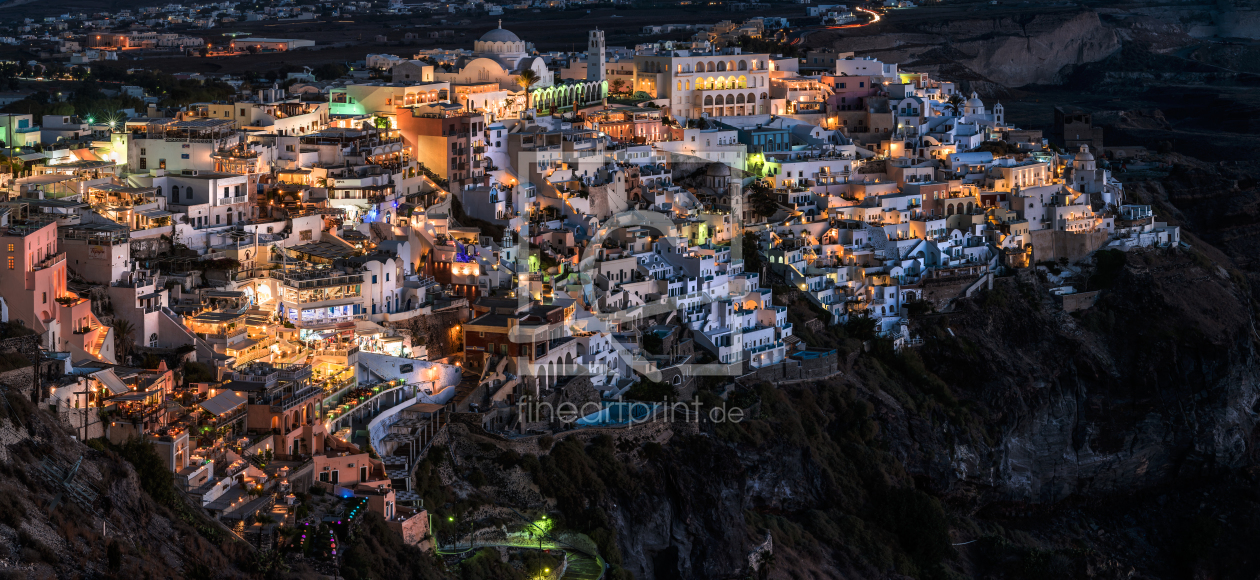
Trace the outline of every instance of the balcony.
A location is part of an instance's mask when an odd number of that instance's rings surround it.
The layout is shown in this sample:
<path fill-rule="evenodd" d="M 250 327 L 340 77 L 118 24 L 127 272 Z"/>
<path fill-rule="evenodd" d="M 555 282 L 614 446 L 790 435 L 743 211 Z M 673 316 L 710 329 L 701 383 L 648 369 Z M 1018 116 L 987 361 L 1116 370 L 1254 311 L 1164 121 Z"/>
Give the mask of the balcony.
<path fill-rule="evenodd" d="M 42 260 L 32 265 L 32 270 L 36 271 L 45 269 L 53 266 L 60 262 L 64 261 L 66 256 L 64 252 L 58 252 L 58 253 L 47 256 Z"/>
<path fill-rule="evenodd" d="M 72 294 L 69 294 L 55 298 L 55 301 L 64 307 L 71 308 L 79 304 L 87 301 L 87 299 Z"/>
<path fill-rule="evenodd" d="M 298 305 L 305 307 L 318 306 L 340 306 L 359 302 L 358 298 L 361 298 L 361 293 L 357 292 L 346 292 L 339 295 L 331 296 L 310 296 L 293 298 L 292 296 L 281 296 L 280 301 L 291 307 Z"/>
<path fill-rule="evenodd" d="M 308 386 L 289 396 L 282 397 L 269 403 L 271 412 L 283 412 L 306 403 L 316 396 L 324 392 L 322 387 Z M 309 366 L 307 366 L 307 374 L 309 377 Z"/>
<path fill-rule="evenodd" d="M 221 206 L 246 203 L 248 202 L 248 198 L 247 194 L 242 196 L 225 197 L 218 199 L 217 205 Z"/>
<path fill-rule="evenodd" d="M 281 281 L 287 286 L 298 289 L 351 285 L 363 283 L 363 276 L 359 274 L 332 274 L 328 271 L 317 270 L 296 272 L 280 270 L 270 270 L 270 276 Z"/>
<path fill-rule="evenodd" d="M 310 365 L 304 364 L 291 364 L 287 365 L 280 365 L 280 369 L 278 373 L 279 380 L 297 381 L 304 380 L 310 377 L 312 373 L 312 369 Z"/>
<path fill-rule="evenodd" d="M 358 346 L 354 346 L 346 349 L 320 349 L 315 351 L 315 356 L 336 356 L 343 357 L 352 355 L 360 351 Z"/>
<path fill-rule="evenodd" d="M 362 313 L 358 314 L 352 314 L 323 317 L 325 318 L 289 320 L 299 328 L 313 330 L 318 329 L 325 329 L 337 324 L 367 319 L 367 314 Z"/>
<path fill-rule="evenodd" d="M 274 336 L 264 336 L 256 343 L 242 352 L 238 352 L 236 356 L 236 364 L 242 365 L 262 358 L 270 353 L 269 348 L 272 345 L 277 343 L 278 339 Z"/>
<path fill-rule="evenodd" d="M 250 149 L 233 148 L 231 149 L 221 149 L 215 152 L 210 156 L 214 159 L 233 160 L 248 160 L 260 158 L 260 152 Z"/>
<path fill-rule="evenodd" d="M 239 328 L 229 329 L 213 333 L 208 333 L 198 332 L 197 336 L 204 339 L 211 340 L 209 339 L 225 340 L 243 335 L 247 332 L 247 327 L 242 324 Z"/>

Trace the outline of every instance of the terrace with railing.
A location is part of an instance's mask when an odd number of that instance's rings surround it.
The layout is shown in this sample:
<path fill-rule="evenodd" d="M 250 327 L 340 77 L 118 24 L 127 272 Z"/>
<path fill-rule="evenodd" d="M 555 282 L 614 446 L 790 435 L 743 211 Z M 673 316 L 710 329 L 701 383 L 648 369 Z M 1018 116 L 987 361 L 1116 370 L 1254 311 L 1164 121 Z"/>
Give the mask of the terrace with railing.
<path fill-rule="evenodd" d="M 197 336 L 204 339 L 221 339 L 225 340 L 230 338 L 234 338 L 242 335 L 246 333 L 248 327 L 242 326 L 235 328 L 226 328 L 216 332 L 196 332 Z"/>
<path fill-rule="evenodd" d="M 332 349 L 319 349 L 314 351 L 315 356 L 341 356 L 339 357 L 349 356 L 359 352 L 359 346 L 351 346 L 346 348 Z"/>
<path fill-rule="evenodd" d="M 52 214 L 40 213 L 31 213 L 28 217 L 20 219 L 11 220 L 8 226 L 4 228 L 0 228 L 0 235 L 13 236 L 25 236 L 30 235 L 40 230 L 49 224 L 57 221 L 57 216 Z"/>
<path fill-rule="evenodd" d="M 87 201 L 97 209 L 112 210 L 117 210 L 158 203 L 162 196 L 155 187 L 128 187 L 111 184 L 100 184 L 87 187 Z"/>
<path fill-rule="evenodd" d="M 239 366 L 232 373 L 233 380 L 252 383 L 263 383 L 268 390 L 281 381 L 294 382 L 302 381 L 310 377 L 312 373 L 312 369 L 310 365 L 302 363 L 282 363 L 255 362 Z"/>
<path fill-rule="evenodd" d="M 66 256 L 65 251 L 48 255 L 41 260 L 32 265 L 32 269 L 37 271 L 51 267 L 65 260 Z"/>
<path fill-rule="evenodd" d="M 270 410 L 273 412 L 279 412 L 286 411 L 304 404 L 319 395 L 324 394 L 324 388 L 317 386 L 308 386 L 291 393 L 279 393 L 264 400 L 263 404 L 270 404 Z"/>
<path fill-rule="evenodd" d="M 300 289 L 350 285 L 363 283 L 363 275 L 359 273 L 352 273 L 337 269 L 320 268 L 316 269 L 271 270 L 269 274 L 271 278 L 279 280 L 289 287 Z"/>
<path fill-rule="evenodd" d="M 144 139 L 163 139 L 169 142 L 211 143 L 236 135 L 234 120 L 203 118 L 183 121 L 151 122 L 143 127 L 132 130 L 133 137 Z"/>

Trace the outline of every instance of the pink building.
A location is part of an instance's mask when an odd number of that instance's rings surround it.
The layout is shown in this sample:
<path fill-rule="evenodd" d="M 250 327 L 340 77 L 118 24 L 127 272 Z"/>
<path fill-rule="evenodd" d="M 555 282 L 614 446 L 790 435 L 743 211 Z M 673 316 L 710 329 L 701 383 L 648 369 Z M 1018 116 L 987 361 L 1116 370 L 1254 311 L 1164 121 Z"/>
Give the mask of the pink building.
<path fill-rule="evenodd" d="M 866 98 L 877 95 L 877 89 L 872 87 L 871 76 L 845 76 L 823 75 L 821 81 L 832 88 L 833 93 L 827 100 L 827 111 L 845 111 L 864 110 Z"/>
<path fill-rule="evenodd" d="M 16 219 L 8 226 L 0 229 L 0 248 L 4 261 L 0 268 L 0 295 L 6 303 L 11 320 L 19 320 L 42 336 L 44 347 L 57 351 L 70 352 L 75 361 L 85 357 L 115 363 L 112 329 L 101 325 L 90 309 L 90 302 L 66 289 L 66 255 L 58 249 L 57 222 L 32 219 Z"/>
<path fill-rule="evenodd" d="M 351 489 L 359 485 L 374 487 L 388 485 L 390 481 L 387 476 L 383 464 L 378 460 L 372 460 L 367 453 L 362 453 L 330 451 L 326 454 L 317 454 L 312 456 L 315 481 L 322 483 Z"/>

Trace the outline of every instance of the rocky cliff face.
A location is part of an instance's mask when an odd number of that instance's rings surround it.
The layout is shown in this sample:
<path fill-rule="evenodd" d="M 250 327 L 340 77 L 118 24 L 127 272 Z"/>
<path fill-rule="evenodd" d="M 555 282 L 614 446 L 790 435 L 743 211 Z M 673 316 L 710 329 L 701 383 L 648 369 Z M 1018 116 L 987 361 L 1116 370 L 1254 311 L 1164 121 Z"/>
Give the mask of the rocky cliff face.
<path fill-rule="evenodd" d="M 990 81 L 1006 87 L 1015 87 L 1033 84 L 1054 84 L 1060 82 L 1071 68 L 1080 64 L 1101 60 L 1120 48 L 1115 32 L 1101 23 L 1095 12 L 1082 12 L 1071 16 L 1047 15 L 1033 15 L 967 22 L 952 22 L 923 26 L 924 32 L 939 36 L 954 51 L 962 56 L 957 63 L 970 69 Z"/>
<path fill-rule="evenodd" d="M 994 500 L 1053 503 L 1074 495 L 1100 495 L 1159 486 L 1190 477 L 1224 472 L 1250 464 L 1250 442 L 1258 418 L 1253 408 L 1260 394 L 1249 300 L 1224 269 L 1197 253 L 1173 252 L 1130 253 L 1114 284 L 1093 308 L 1077 316 L 1067 315 L 1042 298 L 1045 288 L 1031 277 L 1009 280 L 985 300 L 964 302 L 947 323 L 958 339 L 930 341 L 923 350 L 923 361 L 959 395 L 980 404 L 989 416 L 983 440 L 957 432 L 953 445 L 941 440 L 936 448 L 945 453 L 917 463 L 907 452 L 907 463 L 920 465 L 943 494 L 961 491 Z"/>
<path fill-rule="evenodd" d="M 606 556 L 639 580 L 748 578 L 750 554 L 772 533 L 774 562 L 755 574 L 776 578 L 925 577 L 952 571 L 971 577 L 996 573 L 1028 578 L 1042 572 L 1085 570 L 1103 578 L 1197 561 L 1164 546 L 1186 532 L 1179 526 L 1144 538 L 1144 548 L 1078 529 L 1090 525 L 1112 534 L 1153 513 L 1149 504 L 1109 513 L 1100 508 L 1063 515 L 1085 503 L 1114 506 L 1133 498 L 1227 480 L 1254 464 L 1260 391 L 1251 306 L 1242 275 L 1222 267 L 1225 257 L 1208 248 L 1109 254 L 1070 283 L 1104 289 L 1095 307 L 1065 314 L 1048 295 L 1052 283 L 1031 272 L 996 280 L 994 289 L 957 303 L 952 313 L 917 318 L 913 330 L 926 339 L 920 350 L 895 353 L 877 341 L 867 347 L 835 328 L 813 339 L 836 340 L 847 361 L 842 377 L 809 385 L 759 385 L 755 418 L 736 424 L 653 430 L 651 437 L 617 433 L 566 438 L 552 447 L 524 445 L 540 454 L 518 473 L 542 492 L 520 508 L 558 511 L 566 524 L 600 538 Z M 505 481 L 493 446 L 465 436 L 451 446 L 458 468 L 443 467 L 444 477 L 464 498 L 501 497 L 494 482 Z M 473 468 L 487 473 L 492 487 L 475 491 L 459 482 Z M 1173 492 L 1163 502 L 1192 501 Z"/>
<path fill-rule="evenodd" d="M 845 32 L 819 32 L 809 38 L 810 46 L 828 46 L 901 64 L 911 70 L 939 71 L 947 79 L 986 83 L 1008 88 L 1036 84 L 1055 84 L 1063 81 L 1075 66 L 1105 59 L 1121 47 L 1115 31 L 1101 22 L 1097 13 L 1091 11 L 1009 15 L 992 18 L 945 18 L 905 24 L 895 32 L 866 36 Z"/>
<path fill-rule="evenodd" d="M 186 504 L 170 482 L 170 475 L 156 455 L 135 455 L 147 461 L 148 485 L 165 492 L 168 507 L 159 506 L 147 493 L 146 482 L 137 471 L 115 451 L 100 451 L 73 440 L 56 418 L 36 408 L 14 389 L 0 395 L 0 468 L 0 554 L 6 574 L 13 578 L 134 577 L 228 577 L 245 575 L 238 563 L 250 560 L 246 547 L 228 540 L 231 534 Z M 94 490 L 95 502 L 77 501 L 59 483 L 76 462 L 79 468 L 71 481 L 77 488 Z"/>
<path fill-rule="evenodd" d="M 1049 298 L 1048 283 L 1032 274 L 999 279 L 991 291 L 958 303 L 955 312 L 918 319 L 916 330 L 927 339 L 919 353 L 855 352 L 843 378 L 813 385 L 760 388 L 761 414 L 754 420 L 692 436 L 678 435 L 654 453 L 618 445 L 634 485 L 610 484 L 598 507 L 609 514 L 625 568 L 640 579 L 735 578 L 747 573 L 748 553 L 772 530 L 776 556 L 771 577 L 878 577 L 890 571 L 919 577 L 941 566 L 969 576 L 1030 565 L 1034 550 L 1056 550 L 1066 542 L 1086 542 L 1095 553 L 1061 554 L 1064 564 L 1107 573 L 1173 564 L 1170 553 L 1156 553 L 1145 565 L 1126 546 L 1108 544 L 1089 534 L 1060 529 L 1056 513 L 1077 502 L 1107 502 L 1229 477 L 1253 464 L 1260 392 L 1251 307 L 1239 277 L 1212 261 L 1224 257 L 1209 251 L 1159 250 L 1129 253 L 1123 263 L 1107 262 L 1072 282 L 1106 288 L 1095 307 L 1067 315 Z M 928 507 L 903 513 L 899 492 L 938 497 L 952 519 L 938 533 L 969 548 L 942 547 L 939 560 L 916 549 L 939 540 L 914 535 L 933 526 L 917 519 Z M 1039 528 L 1035 543 L 1022 536 L 1018 547 L 994 525 Z M 1077 526 L 1098 515 L 1075 515 Z"/>

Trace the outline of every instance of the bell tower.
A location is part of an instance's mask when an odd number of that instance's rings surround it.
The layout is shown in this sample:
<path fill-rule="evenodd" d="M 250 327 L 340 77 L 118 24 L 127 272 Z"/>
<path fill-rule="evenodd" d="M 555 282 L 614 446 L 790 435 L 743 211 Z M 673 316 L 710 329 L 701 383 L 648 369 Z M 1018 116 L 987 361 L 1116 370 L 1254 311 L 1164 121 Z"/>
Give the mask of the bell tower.
<path fill-rule="evenodd" d="M 587 72 L 586 77 L 588 82 L 601 82 L 606 80 L 606 60 L 604 32 L 598 29 L 589 32 L 588 38 L 587 61 Z"/>

